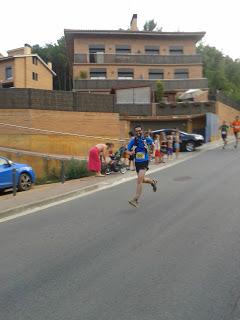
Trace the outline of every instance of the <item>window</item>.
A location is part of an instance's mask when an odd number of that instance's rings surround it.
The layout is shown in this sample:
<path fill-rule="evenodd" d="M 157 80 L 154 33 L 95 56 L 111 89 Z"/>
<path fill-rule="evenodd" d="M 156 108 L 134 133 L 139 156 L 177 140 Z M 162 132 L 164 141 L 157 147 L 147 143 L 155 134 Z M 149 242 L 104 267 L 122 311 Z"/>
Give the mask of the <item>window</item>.
<path fill-rule="evenodd" d="M 90 79 L 106 79 L 106 69 L 104 68 L 100 68 L 96 69 L 90 69 Z"/>
<path fill-rule="evenodd" d="M 89 57 L 90 63 L 100 63 L 103 59 L 102 58 L 102 54 L 106 53 L 105 52 L 105 45 L 97 44 L 95 45 L 89 45 Z M 99 61 L 100 59 L 100 62 Z"/>
<path fill-rule="evenodd" d="M 176 69 L 174 73 L 174 78 L 177 79 L 188 79 L 189 77 L 188 70 L 186 69 Z"/>
<path fill-rule="evenodd" d="M 32 72 L 32 79 L 38 81 L 38 74 L 34 72 Z"/>
<path fill-rule="evenodd" d="M 12 68 L 13 67 L 10 66 L 6 67 L 5 72 L 5 79 L 8 80 L 9 80 L 13 78 L 12 72 Z"/>
<path fill-rule="evenodd" d="M 149 69 L 149 79 L 164 79 L 164 70 L 162 69 Z"/>
<path fill-rule="evenodd" d="M 128 68 L 124 69 L 118 69 L 118 79 L 133 79 L 134 77 L 134 73 L 133 69 L 129 69 Z"/>
<path fill-rule="evenodd" d="M 3 158 L 0 158 L 0 164 L 1 166 L 6 165 L 8 164 L 7 160 Z"/>
<path fill-rule="evenodd" d="M 131 47 L 128 45 L 116 45 L 116 50 L 115 48 L 116 54 L 131 54 Z"/>
<path fill-rule="evenodd" d="M 152 54 L 159 55 L 159 53 L 160 51 L 158 46 L 145 46 L 145 54 L 150 54 L 150 55 Z"/>
<path fill-rule="evenodd" d="M 180 45 L 176 45 L 174 46 L 170 46 L 169 50 L 169 54 L 176 55 L 182 54 L 184 53 L 183 48 L 184 47 Z"/>
<path fill-rule="evenodd" d="M 38 64 L 38 58 L 35 56 L 33 56 L 32 59 L 32 63 L 36 65 Z"/>

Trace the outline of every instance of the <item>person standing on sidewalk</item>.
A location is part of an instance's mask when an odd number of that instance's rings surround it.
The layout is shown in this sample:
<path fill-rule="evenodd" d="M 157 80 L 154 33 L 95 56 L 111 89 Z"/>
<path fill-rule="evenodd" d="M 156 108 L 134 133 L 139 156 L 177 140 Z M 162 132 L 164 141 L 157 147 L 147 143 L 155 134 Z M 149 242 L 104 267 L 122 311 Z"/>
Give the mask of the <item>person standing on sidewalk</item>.
<path fill-rule="evenodd" d="M 128 145 L 128 152 L 131 154 L 135 154 L 135 164 L 137 175 L 137 182 L 136 193 L 133 199 L 129 200 L 129 204 L 135 207 L 138 207 L 138 202 L 140 197 L 142 193 L 142 184 L 145 183 L 150 184 L 155 192 L 157 191 L 157 180 L 145 177 L 145 175 L 148 169 L 149 161 L 148 145 L 154 148 L 153 140 L 149 137 L 144 137 L 141 125 L 137 125 L 135 128 L 135 137 L 131 139 Z"/>
<path fill-rule="evenodd" d="M 221 149 L 225 149 L 225 148 L 227 144 L 227 137 L 229 129 L 229 127 L 226 122 L 227 121 L 223 121 L 222 125 L 219 128 L 220 132 L 221 130 L 221 135 L 223 142 L 223 148 Z"/>
<path fill-rule="evenodd" d="M 239 136 L 240 132 L 240 123 L 239 116 L 236 116 L 235 119 L 236 120 L 232 122 L 231 127 L 233 128 L 233 132 L 236 140 L 234 147 L 236 149 L 238 145 Z"/>
<path fill-rule="evenodd" d="M 98 144 L 93 147 L 89 150 L 88 169 L 88 170 L 96 173 L 96 177 L 102 177 L 106 176 L 101 174 L 101 170 L 102 164 L 100 158 L 102 156 L 103 161 L 106 165 L 107 163 L 107 157 L 109 152 L 111 152 L 114 146 L 114 144 L 112 143 L 108 143 L 104 144 Z"/>
<path fill-rule="evenodd" d="M 174 134 L 174 146 L 176 158 L 177 159 L 179 158 L 180 146 L 180 133 L 179 129 L 176 129 L 175 133 Z"/>

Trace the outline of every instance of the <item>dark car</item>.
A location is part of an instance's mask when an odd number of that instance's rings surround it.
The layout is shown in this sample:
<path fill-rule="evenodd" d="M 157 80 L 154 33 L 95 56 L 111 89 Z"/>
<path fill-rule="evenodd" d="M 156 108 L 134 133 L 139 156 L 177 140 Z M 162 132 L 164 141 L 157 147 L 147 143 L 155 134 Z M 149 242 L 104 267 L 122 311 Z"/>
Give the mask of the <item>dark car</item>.
<path fill-rule="evenodd" d="M 180 139 L 181 141 L 180 146 L 180 150 L 182 151 L 186 151 L 191 152 L 195 150 L 195 148 L 201 146 L 204 142 L 204 138 L 202 135 L 198 134 L 191 134 L 181 131 L 180 132 Z M 167 135 L 171 133 L 172 132 L 176 132 L 176 129 L 158 129 L 160 130 L 156 130 L 152 131 L 152 134 L 159 134 L 162 132 L 163 132 Z"/>
<path fill-rule="evenodd" d="M 25 191 L 30 189 L 32 185 L 35 181 L 35 174 L 33 170 L 29 165 L 25 164 L 15 163 L 8 159 L 3 157 L 0 157 L 0 191 L 3 191 L 4 189 L 8 189 L 13 187 L 13 169 L 17 170 L 16 171 L 16 179 L 17 187 L 19 191 Z"/>

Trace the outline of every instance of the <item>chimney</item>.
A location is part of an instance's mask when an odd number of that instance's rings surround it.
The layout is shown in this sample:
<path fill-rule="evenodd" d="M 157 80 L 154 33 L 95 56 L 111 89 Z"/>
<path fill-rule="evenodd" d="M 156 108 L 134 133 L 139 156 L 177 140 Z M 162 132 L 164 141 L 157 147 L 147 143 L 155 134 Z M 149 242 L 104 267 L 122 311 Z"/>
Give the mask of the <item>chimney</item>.
<path fill-rule="evenodd" d="M 130 25 L 130 30 L 133 31 L 138 31 L 137 22 L 137 14 L 133 14 Z"/>
<path fill-rule="evenodd" d="M 50 70 L 51 69 L 52 71 L 52 62 L 47 62 L 47 64 Z"/>
<path fill-rule="evenodd" d="M 30 55 L 32 53 L 32 49 L 30 45 L 28 44 L 24 44 L 24 55 Z"/>

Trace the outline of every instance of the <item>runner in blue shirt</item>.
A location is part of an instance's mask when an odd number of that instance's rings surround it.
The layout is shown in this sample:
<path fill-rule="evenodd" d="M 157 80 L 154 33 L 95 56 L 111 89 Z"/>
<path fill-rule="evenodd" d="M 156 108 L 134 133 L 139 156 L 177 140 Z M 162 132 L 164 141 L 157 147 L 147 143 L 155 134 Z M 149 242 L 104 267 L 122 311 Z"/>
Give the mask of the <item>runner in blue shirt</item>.
<path fill-rule="evenodd" d="M 135 197 L 131 200 L 129 200 L 129 204 L 130 204 L 135 207 L 138 207 L 138 201 L 141 195 L 142 191 L 142 184 L 145 183 L 151 184 L 152 188 L 155 193 L 157 189 L 156 184 L 157 184 L 157 180 L 152 179 L 145 177 L 146 172 L 148 169 L 149 159 L 148 148 L 149 144 L 153 148 L 154 144 L 153 140 L 149 137 L 144 138 L 141 126 L 142 125 L 138 125 L 134 128 L 135 130 L 135 137 L 131 139 L 128 145 L 128 152 L 135 155 L 135 163 L 136 171 L 138 176 L 137 183 L 136 193 Z"/>

